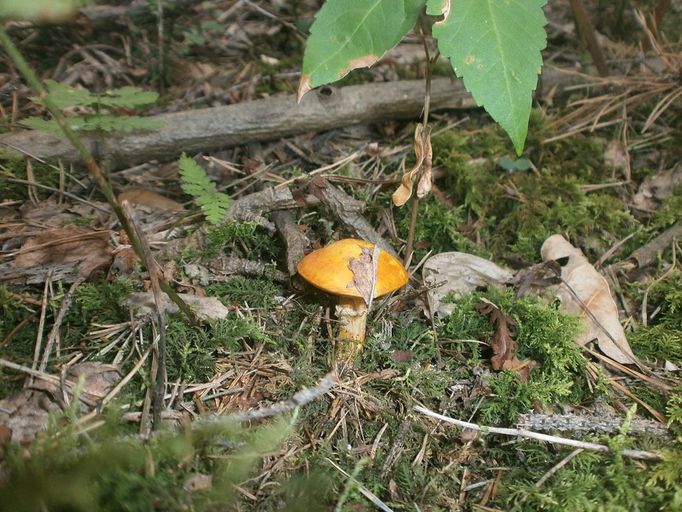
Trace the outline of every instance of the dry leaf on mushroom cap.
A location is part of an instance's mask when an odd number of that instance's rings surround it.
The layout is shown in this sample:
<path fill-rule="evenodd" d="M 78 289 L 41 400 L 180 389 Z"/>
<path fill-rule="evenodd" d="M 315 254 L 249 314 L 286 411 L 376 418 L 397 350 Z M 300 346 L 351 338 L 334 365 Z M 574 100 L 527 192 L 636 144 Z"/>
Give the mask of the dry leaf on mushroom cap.
<path fill-rule="evenodd" d="M 600 350 L 609 357 L 622 364 L 634 364 L 640 366 L 640 362 L 632 352 L 619 319 L 617 306 L 611 295 L 610 289 L 607 281 L 590 263 L 580 250 L 572 245 L 560 235 L 552 235 L 544 242 L 541 249 L 542 260 L 546 261 L 568 258 L 567 264 L 561 267 L 561 275 L 562 283 L 553 288 L 557 297 L 561 300 L 561 309 L 567 313 L 581 316 L 585 329 L 574 342 L 582 346 L 596 339 Z"/>

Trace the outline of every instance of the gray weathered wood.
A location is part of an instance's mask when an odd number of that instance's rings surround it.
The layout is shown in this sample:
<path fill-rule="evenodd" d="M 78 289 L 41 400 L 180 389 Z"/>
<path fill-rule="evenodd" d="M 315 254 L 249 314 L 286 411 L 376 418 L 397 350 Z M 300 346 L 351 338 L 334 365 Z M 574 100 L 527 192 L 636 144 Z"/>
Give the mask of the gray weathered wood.
<path fill-rule="evenodd" d="M 106 160 L 111 168 L 120 168 L 152 160 L 168 161 L 183 153 L 210 152 L 221 148 L 241 145 L 257 141 L 267 141 L 311 131 L 320 131 L 357 124 L 396 119 L 418 118 L 423 108 L 424 96 L 424 82 L 419 80 L 356 85 L 342 88 L 325 87 L 308 93 L 298 105 L 294 95 L 286 95 L 225 106 L 159 115 L 153 117 L 166 123 L 159 131 L 111 136 L 97 143 L 92 139 L 85 139 L 98 158 Z M 39 131 L 25 131 L 0 136 L 0 150 L 16 154 L 25 153 L 49 160 L 61 160 L 66 163 L 77 163 L 81 158 L 67 141 Z M 433 80 L 431 92 L 431 106 L 432 110 L 472 108 L 476 105 L 459 80 L 442 78 Z M 556 87 L 558 91 L 576 82 L 576 76 L 549 68 L 544 70 L 542 77 L 543 88 L 549 90 Z"/>

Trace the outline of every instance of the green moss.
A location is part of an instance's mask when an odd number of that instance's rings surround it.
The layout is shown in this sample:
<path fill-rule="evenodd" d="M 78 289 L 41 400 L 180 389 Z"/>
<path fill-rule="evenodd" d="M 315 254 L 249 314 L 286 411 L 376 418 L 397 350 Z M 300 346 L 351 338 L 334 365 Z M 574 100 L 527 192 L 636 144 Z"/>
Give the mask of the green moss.
<path fill-rule="evenodd" d="M 501 256 L 516 256 L 528 261 L 536 261 L 543 241 L 551 234 L 562 232 L 573 240 L 583 242 L 589 257 L 599 256 L 610 247 L 614 240 L 621 239 L 637 229 L 638 224 L 624 206 L 620 197 L 612 191 L 586 193 L 580 185 L 611 182 L 611 170 L 605 164 L 603 158 L 603 145 L 598 139 L 576 136 L 569 141 L 541 144 L 541 139 L 547 136 L 548 122 L 535 112 L 531 124 L 527 155 L 539 171 L 506 171 L 496 164 L 499 160 L 510 153 L 504 134 L 496 127 L 468 132 L 462 130 L 446 132 L 433 138 L 434 164 L 445 170 L 441 186 L 463 210 L 458 210 L 460 221 L 467 218 L 467 224 L 475 226 L 475 235 L 487 252 Z"/>
<path fill-rule="evenodd" d="M 506 316 L 514 321 L 514 338 L 518 344 L 517 355 L 521 360 L 530 359 L 540 364 L 539 368 L 533 369 L 527 382 L 521 381 L 515 372 L 507 371 L 496 374 L 491 377 L 489 384 L 494 396 L 482 404 L 481 417 L 483 423 L 512 422 L 519 414 L 532 408 L 534 402 L 547 405 L 558 402 L 578 403 L 587 396 L 586 381 L 584 374 L 585 362 L 579 348 L 573 341 L 580 328 L 578 319 L 563 314 L 553 305 L 548 305 L 533 297 L 515 298 L 512 290 L 492 289 L 486 292 L 477 293 L 457 301 L 455 311 L 439 328 L 439 336 L 452 339 L 469 339 L 489 341 L 493 332 L 488 320 L 474 308 L 482 296 L 495 303 Z M 475 364 L 480 356 L 476 344 L 462 344 L 463 350 L 472 350 L 471 355 L 473 359 L 469 364 Z M 487 357 L 491 354 L 487 351 L 481 355 Z"/>
<path fill-rule="evenodd" d="M 22 158 L 0 154 L 0 188 L 3 200 L 24 200 L 28 199 L 28 185 L 24 183 L 18 183 L 10 181 L 14 179 L 27 180 L 26 167 L 26 161 Z M 53 168 L 46 164 L 41 163 L 34 160 L 31 167 L 33 174 L 33 178 L 36 183 L 57 189 L 59 186 L 59 172 Z M 53 193 L 37 187 L 37 193 L 38 197 L 45 197 Z"/>
<path fill-rule="evenodd" d="M 218 297 L 225 305 L 236 304 L 247 304 L 251 307 L 258 308 L 270 308 L 275 304 L 277 296 L 281 296 L 283 292 L 280 286 L 270 280 L 263 278 L 252 278 L 241 276 L 236 276 L 226 281 L 212 284 L 206 287 L 206 290 L 209 295 Z"/>
<path fill-rule="evenodd" d="M 204 251 L 201 256 L 205 259 L 213 259 L 222 253 L 229 253 L 235 256 L 255 260 L 269 260 L 277 258 L 280 248 L 276 238 L 274 238 L 267 233 L 254 222 L 238 222 L 231 219 L 219 225 L 210 228 L 206 234 Z"/>
<path fill-rule="evenodd" d="M 127 297 L 133 290 L 133 283 L 127 280 L 117 279 L 112 281 L 102 280 L 95 282 L 83 284 L 76 289 L 74 304 L 68 315 L 69 324 L 76 327 L 81 326 L 88 327 L 93 320 L 100 324 L 113 324 L 128 320 L 129 314 L 126 304 Z"/>

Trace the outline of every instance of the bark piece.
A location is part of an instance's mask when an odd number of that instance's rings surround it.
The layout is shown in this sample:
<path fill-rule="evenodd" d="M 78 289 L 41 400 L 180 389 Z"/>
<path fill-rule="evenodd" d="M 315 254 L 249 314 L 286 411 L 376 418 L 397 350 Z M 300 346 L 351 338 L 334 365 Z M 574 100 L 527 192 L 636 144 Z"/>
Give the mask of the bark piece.
<path fill-rule="evenodd" d="M 310 244 L 306 236 L 300 230 L 294 219 L 293 215 L 289 212 L 280 210 L 272 212 L 272 218 L 277 230 L 285 244 L 286 248 L 286 258 L 287 270 L 290 276 L 294 276 L 297 272 L 296 266 L 309 250 Z"/>
<path fill-rule="evenodd" d="M 212 297 L 200 297 L 193 294 L 178 294 L 183 301 L 191 307 L 197 318 L 201 320 L 218 319 L 224 319 L 230 311 L 216 298 Z M 155 309 L 154 302 L 154 298 L 152 292 L 137 292 L 129 294 L 127 302 L 129 306 L 136 308 L 138 315 L 149 315 Z M 177 313 L 179 309 L 176 304 L 171 301 L 167 294 L 163 293 L 162 296 L 163 301 L 162 308 L 164 313 Z"/>
<path fill-rule="evenodd" d="M 357 200 L 337 188 L 320 176 L 317 176 L 311 180 L 309 187 L 311 194 L 320 200 L 345 226 L 351 230 L 354 235 L 361 239 L 374 244 L 395 257 L 397 256 L 394 250 L 379 234 L 363 216 L 362 213 L 365 207 L 365 203 Z"/>

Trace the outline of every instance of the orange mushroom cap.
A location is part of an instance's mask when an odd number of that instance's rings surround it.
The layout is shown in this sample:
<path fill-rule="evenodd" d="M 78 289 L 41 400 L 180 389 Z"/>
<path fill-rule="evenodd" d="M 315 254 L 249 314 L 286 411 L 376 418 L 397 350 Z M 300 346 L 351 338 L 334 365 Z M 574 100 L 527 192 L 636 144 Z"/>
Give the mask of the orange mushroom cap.
<path fill-rule="evenodd" d="M 363 248 L 374 250 L 374 244 L 359 239 L 342 239 L 307 255 L 297 264 L 297 271 L 309 283 L 329 293 L 340 296 L 359 297 L 363 296 L 354 283 L 356 276 L 349 266 L 351 260 L 360 258 Z M 376 281 L 374 288 L 374 297 L 378 297 L 398 289 L 407 284 L 409 275 L 399 260 L 384 250 L 380 250 L 378 261 Z"/>

